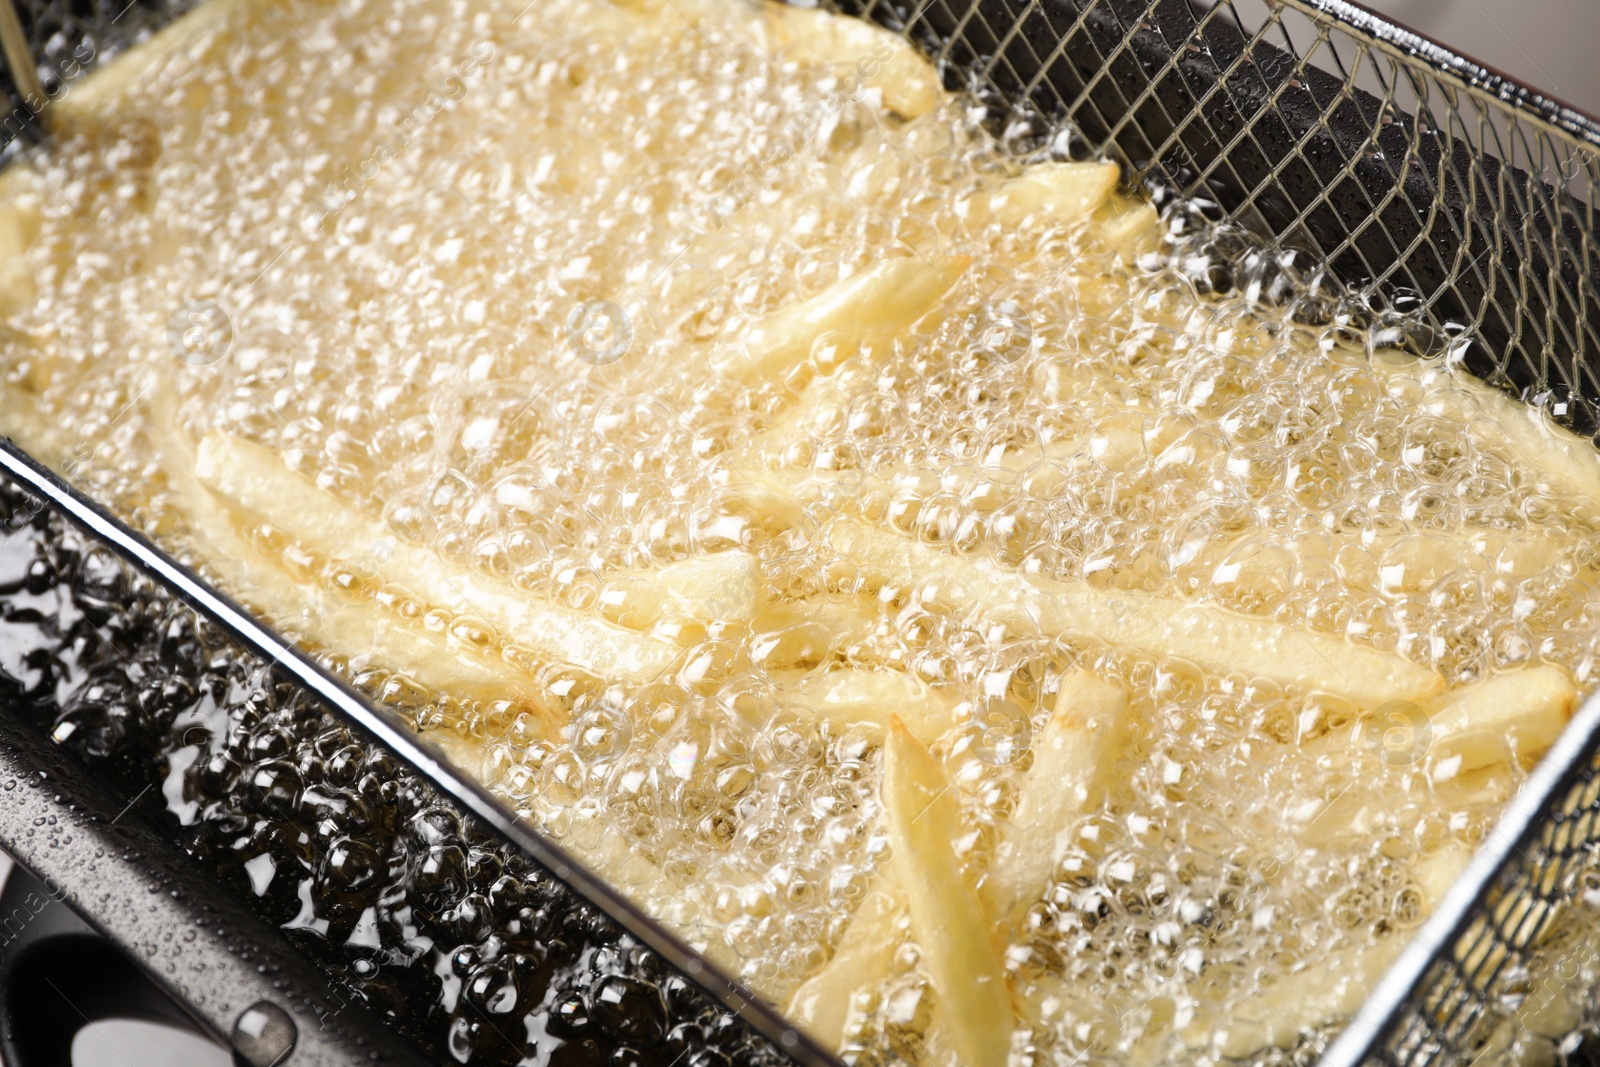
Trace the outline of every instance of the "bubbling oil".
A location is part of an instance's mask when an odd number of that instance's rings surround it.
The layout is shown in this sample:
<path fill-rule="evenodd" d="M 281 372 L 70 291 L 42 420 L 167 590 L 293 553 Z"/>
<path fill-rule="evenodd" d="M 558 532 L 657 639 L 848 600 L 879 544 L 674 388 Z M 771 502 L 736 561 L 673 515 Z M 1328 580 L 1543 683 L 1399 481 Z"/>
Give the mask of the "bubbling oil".
<path fill-rule="evenodd" d="M 1543 661 L 1590 685 L 1600 610 L 1591 575 L 1600 540 L 1567 501 L 1371 366 L 1385 338 L 1350 326 L 1325 295 L 1275 267 L 1271 301 L 1248 285 L 1214 293 L 1219 234 L 1181 205 L 1168 208 L 1163 251 L 1128 265 L 1075 220 L 974 225 L 972 196 L 1062 146 L 997 142 L 968 96 L 907 121 L 837 66 L 793 63 L 764 36 L 759 9 L 551 0 L 532 9 L 488 0 L 232 3 L 182 51 L 164 56 L 32 163 L 40 220 L 28 257 L 39 291 L 0 331 L 8 391 L 57 424 L 50 435 L 78 481 L 181 551 L 186 521 L 150 442 L 175 425 L 188 440 L 221 430 L 275 449 L 292 468 L 407 539 L 565 605 L 616 621 L 630 610 L 617 573 L 736 547 L 758 555 L 766 607 L 751 621 L 684 635 L 686 669 L 634 687 L 556 662 L 538 668 L 575 727 L 559 739 L 535 735 L 513 709 L 436 694 L 349 649 L 322 649 L 327 661 L 408 708 L 416 723 L 483 746 L 488 783 L 526 816 L 583 852 L 615 843 L 662 875 L 632 888 L 642 905 L 778 1004 L 829 957 L 890 848 L 878 797 L 878 735 L 786 715 L 781 683 L 843 666 L 895 666 L 968 710 L 934 747 L 956 786 L 970 835 L 955 846 L 975 873 L 988 863 L 1032 758 L 1025 750 L 997 759 L 973 710 L 1001 699 L 1045 717 L 1064 674 L 1084 668 L 1127 685 L 1138 725 L 1119 753 L 1112 797 L 1068 828 L 1071 845 L 1003 953 L 1020 1009 L 1013 1063 L 1217 1061 L 1262 1047 L 1237 1035 L 1301 975 L 1340 970 L 1421 921 L 1416 860 L 1477 841 L 1522 775 L 1516 760 L 1468 791 L 1363 748 L 1335 761 L 1305 759 L 1302 746 L 1359 713 L 1328 697 L 1108 644 L 1019 636 L 937 608 L 912 577 L 860 609 L 863 578 L 821 533 L 841 510 L 1038 575 L 1183 597 L 1396 652 L 1459 685 Z M 842 355 L 821 342 L 798 376 L 749 385 L 714 370 L 758 319 L 896 255 L 972 257 L 938 309 L 892 340 Z M 918 948 L 908 935 L 888 976 L 857 992 L 843 1050 L 851 1063 L 950 1062 Z M 731 474 L 751 454 L 840 477 L 791 524 L 753 509 Z"/>

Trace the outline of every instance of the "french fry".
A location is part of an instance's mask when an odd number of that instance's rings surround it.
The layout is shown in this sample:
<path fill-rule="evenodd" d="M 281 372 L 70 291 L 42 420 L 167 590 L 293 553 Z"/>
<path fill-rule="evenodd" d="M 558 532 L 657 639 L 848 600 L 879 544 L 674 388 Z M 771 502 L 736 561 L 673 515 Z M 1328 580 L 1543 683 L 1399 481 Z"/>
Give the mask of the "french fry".
<path fill-rule="evenodd" d="M 1215 1006 L 1199 1014 L 1183 1034 L 1192 1047 L 1209 1046 L 1227 1059 L 1244 1060 L 1270 1045 L 1288 1050 L 1298 1044 L 1304 1035 L 1354 1014 L 1404 946 L 1406 938 L 1389 932 L 1321 964 L 1284 975 L 1263 985 L 1253 995 L 1234 1001 L 1225 1017 L 1220 1017 Z M 1421 858 L 1413 868 L 1413 881 L 1422 893 L 1424 913 L 1432 913 L 1442 897 L 1442 893 L 1460 874 L 1471 855 L 1467 849 L 1453 843 Z"/>
<path fill-rule="evenodd" d="M 210 0 L 190 8 L 180 17 L 136 47 L 126 49 L 75 82 L 46 108 L 60 127 L 105 118 L 123 104 L 131 88 L 147 82 L 149 75 L 163 63 L 198 45 L 207 35 L 243 23 L 268 6 L 260 0 Z"/>
<path fill-rule="evenodd" d="M 803 302 L 769 314 L 751 327 L 740 345 L 730 347 L 717 362 L 718 370 L 746 380 L 778 380 L 810 358 L 815 343 L 825 334 L 835 334 L 841 343 L 857 343 L 872 336 L 887 336 L 901 332 L 929 311 L 969 266 L 970 258 L 957 256 L 889 258 Z"/>
<path fill-rule="evenodd" d="M 879 605 L 869 599 L 856 596 L 820 597 L 767 605 L 751 623 L 752 632 L 757 635 L 770 634 L 799 625 L 821 626 L 831 637 L 831 646 L 835 653 L 867 641 L 877 635 L 886 618 Z"/>
<path fill-rule="evenodd" d="M 903 939 L 896 922 L 907 906 L 905 895 L 895 878 L 892 867 L 886 867 L 874 878 L 828 962 L 800 986 L 790 998 L 784 1015 L 827 1049 L 840 1049 L 854 994 L 885 979 L 890 974 L 895 953 Z"/>
<path fill-rule="evenodd" d="M 1014 1023 L 1005 973 L 976 890 L 963 873 L 952 847 L 963 831 L 953 788 L 928 751 L 896 717 L 891 719 L 886 743 L 882 797 L 892 846 L 895 874 L 906 891 L 913 935 L 923 953 L 923 966 L 938 996 L 938 1008 L 947 1025 L 953 1043 L 967 1067 L 1005 1067 Z"/>
<path fill-rule="evenodd" d="M 1481 445 L 1496 451 L 1559 495 L 1571 498 L 1580 516 L 1591 522 L 1600 521 L 1600 455 L 1593 443 L 1556 424 L 1543 412 L 1465 374 L 1455 372 L 1440 362 L 1420 360 L 1405 353 L 1387 350 L 1376 354 L 1371 365 L 1394 386 L 1420 389 L 1421 410 L 1467 424 Z"/>
<path fill-rule="evenodd" d="M 856 18 L 839 16 L 820 8 L 801 8 L 784 3 L 770 2 L 764 4 L 768 28 L 774 41 L 798 62 L 808 65 L 853 65 L 869 86 L 880 88 L 885 108 L 905 118 L 912 119 L 934 110 L 945 96 L 937 70 L 900 35 Z"/>
<path fill-rule="evenodd" d="M 1093 233 L 1096 239 L 1117 253 L 1124 264 L 1132 265 L 1142 256 L 1156 250 L 1160 242 L 1160 217 L 1154 206 L 1142 200 L 1114 194 L 1095 214 Z"/>
<path fill-rule="evenodd" d="M 210 434 L 201 442 L 195 472 L 203 485 L 234 508 L 279 529 L 305 547 L 329 559 L 346 558 L 380 542 L 393 546 L 387 569 L 397 582 L 434 606 L 469 609 L 497 628 L 505 644 L 529 650 L 539 657 L 572 663 L 611 677 L 634 682 L 648 681 L 669 670 L 680 654 L 675 646 L 534 597 L 470 568 L 455 565 L 427 549 L 405 543 L 389 531 L 295 474 L 268 449 L 227 435 Z"/>
<path fill-rule="evenodd" d="M 1426 757 L 1435 783 L 1508 761 L 1513 755 L 1522 766 L 1531 765 L 1553 744 L 1575 709 L 1580 692 L 1564 670 L 1544 664 L 1511 670 L 1452 690 L 1425 704 L 1394 707 L 1318 737 L 1304 746 L 1307 752 L 1339 769 L 1350 766 L 1354 755 L 1364 744 L 1375 752 L 1383 750 L 1386 732 L 1399 729 L 1407 736 L 1398 739 L 1405 745 L 1425 746 L 1414 753 L 1402 753 L 1405 766 Z"/>
<path fill-rule="evenodd" d="M 1053 713 L 1031 743 L 1033 763 L 1021 785 L 1015 809 L 999 845 L 983 890 L 997 921 L 1006 923 L 1019 907 L 1036 898 L 1049 881 L 1061 851 L 1060 835 L 1069 832 L 1074 817 L 1095 807 L 1105 794 L 1116 742 L 1125 725 L 1128 711 L 1128 695 L 1122 688 L 1086 672 L 1074 672 L 1062 678 Z"/>
<path fill-rule="evenodd" d="M 1373 707 L 1391 700 L 1423 700 L 1442 690 L 1443 680 L 1437 673 L 1396 656 L 1297 628 L 1204 605 L 1190 604 L 1145 593 L 1106 589 L 1007 570 L 985 559 L 965 557 L 842 517 L 830 525 L 831 546 L 879 584 L 916 584 L 926 599 L 953 611 L 972 612 L 1023 633 L 1091 638 L 1177 656 L 1214 671 L 1242 673 L 1312 690 L 1343 695 L 1360 704 Z"/>
<path fill-rule="evenodd" d="M 1116 189 L 1120 174 L 1117 164 L 1094 162 L 1039 163 L 1025 168 L 1019 176 L 1001 181 L 989 189 L 975 194 L 966 202 L 969 223 L 979 226 L 995 223 L 1009 227 L 1016 227 L 1032 216 L 1042 214 L 1057 222 L 1070 222 L 1087 219 L 1108 205 Z"/>
<path fill-rule="evenodd" d="M 20 189 L 11 188 L 20 184 L 19 180 L 0 184 L 0 318 L 18 313 L 32 304 L 36 294 L 35 282 L 26 259 L 27 250 L 39 233 L 40 217 L 36 194 L 23 196 Z M 17 174 L 25 174 L 24 164 L 16 164 Z"/>
<path fill-rule="evenodd" d="M 1546 664 L 1503 673 L 1475 684 L 1456 689 L 1440 700 L 1428 718 L 1432 736 L 1429 756 L 1433 780 L 1440 781 L 1514 758 L 1524 766 L 1530 766 L 1552 746 L 1576 708 L 1580 692 L 1564 670 Z"/>
<path fill-rule="evenodd" d="M 722 622 L 748 622 L 759 609 L 764 598 L 764 584 L 756 557 L 748 551 L 736 549 L 685 558 L 663 566 L 620 574 L 607 583 L 600 595 L 600 612 L 613 622 L 635 629 L 645 629 L 664 617 L 684 617 L 707 623 Z"/>
<path fill-rule="evenodd" d="M 537 712 L 551 737 L 560 724 L 537 679 L 491 651 L 471 644 L 447 632 L 438 632 L 397 617 L 367 598 L 338 596 L 302 585 L 239 534 L 226 513 L 194 475 L 192 449 L 173 429 L 163 433 L 159 427 L 172 427 L 170 418 L 157 418 L 148 423 L 171 492 L 189 523 L 188 535 L 229 594 L 285 630 L 298 634 L 315 648 L 346 650 L 357 658 L 404 674 L 425 687 L 462 699 L 490 702 L 512 700 Z"/>
<path fill-rule="evenodd" d="M 778 685 L 779 706 L 807 720 L 886 729 L 891 717 L 898 716 L 917 740 L 928 745 L 951 728 L 956 701 L 901 671 L 848 668 L 820 673 L 809 673 L 796 681 Z"/>
<path fill-rule="evenodd" d="M 987 471 L 1006 476 L 1019 476 L 1042 462 L 1061 463 L 1085 454 L 1111 472 L 1125 471 L 1148 456 L 1141 432 L 1124 422 L 1108 422 L 1083 434 L 1053 441 L 1039 453 L 1008 452 L 996 463 L 974 468 L 955 466 L 938 471 L 900 467 L 870 472 L 798 468 L 765 463 L 757 454 L 732 458 L 726 469 L 728 486 L 738 492 L 752 511 L 784 526 L 802 526 L 808 505 L 823 504 L 857 515 L 874 516 L 880 507 L 901 496 L 923 497 Z M 1046 470 L 1034 471 L 1027 488 L 1036 495 L 1057 489 L 1066 476 Z M 766 438 L 771 446 L 780 446 L 788 441 L 788 426 L 783 435 Z M 1002 491 L 995 499 L 996 506 L 1016 493 Z"/>
<path fill-rule="evenodd" d="M 1304 743 L 1301 750 L 1331 776 L 1346 783 L 1324 807 L 1289 812 L 1293 834 L 1302 845 L 1325 850 L 1368 839 L 1393 808 L 1396 791 L 1407 785 L 1418 789 L 1423 779 L 1409 772 L 1424 769 L 1432 783 L 1429 807 L 1449 811 L 1488 811 L 1507 800 L 1516 785 L 1508 760 L 1528 767 L 1550 747 L 1574 711 L 1579 693 L 1565 672 L 1551 665 L 1515 669 L 1415 705 L 1396 704 Z"/>

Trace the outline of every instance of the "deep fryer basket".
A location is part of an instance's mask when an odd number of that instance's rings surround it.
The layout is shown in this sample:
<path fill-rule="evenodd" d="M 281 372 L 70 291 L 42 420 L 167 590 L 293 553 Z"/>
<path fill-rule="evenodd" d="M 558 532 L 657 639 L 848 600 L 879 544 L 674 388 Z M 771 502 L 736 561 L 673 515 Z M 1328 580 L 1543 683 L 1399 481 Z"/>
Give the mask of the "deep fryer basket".
<path fill-rule="evenodd" d="M 1076 153 L 1119 159 L 1131 184 L 1207 203 L 1213 219 L 1240 225 L 1262 240 L 1254 257 L 1219 266 L 1213 286 L 1268 284 L 1288 264 L 1327 297 L 1301 313 L 1382 329 L 1392 312 L 1420 315 L 1434 327 L 1403 339 L 1422 355 L 1452 354 L 1475 373 L 1589 435 L 1600 426 L 1600 123 L 1343 0 L 839 0 L 838 6 L 899 30 L 940 61 L 948 85 L 981 93 L 996 129 L 1023 148 L 1070 128 Z M 1517 798 L 1468 871 L 1338 1041 L 1320 1053 L 1339 1067 L 1366 1061 L 1399 1065 L 1471 1060 L 1528 991 L 1527 967 L 1540 937 L 1594 869 L 1600 828 L 1600 702 L 1590 701 Z M 186 0 L 21 0 L 22 17 L 47 87 L 60 80 L 63 58 L 87 40 L 97 60 L 176 17 Z M 38 133 L 8 82 L 2 160 Z M 421 770 L 482 814 L 485 797 L 422 756 Z M 402 755 L 419 756 L 404 736 L 393 735 Z M 26 464 L 14 457 L 5 465 L 27 481 Z M 34 474 L 38 492 L 60 493 Z"/>

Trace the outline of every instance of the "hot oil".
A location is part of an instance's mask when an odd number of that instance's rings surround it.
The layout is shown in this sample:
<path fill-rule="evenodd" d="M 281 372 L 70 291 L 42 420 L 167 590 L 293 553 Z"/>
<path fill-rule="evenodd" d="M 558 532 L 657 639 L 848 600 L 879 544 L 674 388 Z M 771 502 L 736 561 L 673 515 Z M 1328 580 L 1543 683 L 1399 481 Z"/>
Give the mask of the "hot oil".
<path fill-rule="evenodd" d="M 1030 758 L 1025 745 L 997 754 L 982 728 L 982 710 L 1000 701 L 1042 720 L 1064 673 L 1085 668 L 1127 684 L 1137 711 L 1110 800 L 1069 828 L 1072 843 L 1005 953 L 1018 998 L 1018 1062 L 1211 1060 L 1252 1050 L 1239 1031 L 1273 1009 L 1289 975 L 1359 971 L 1419 921 L 1418 863 L 1476 842 L 1522 774 L 1516 764 L 1464 787 L 1363 744 L 1318 761 L 1301 748 L 1360 713 L 1330 698 L 1107 645 L 1030 638 L 930 608 L 913 575 L 859 612 L 861 578 L 820 534 L 840 511 L 1040 575 L 1190 598 L 1398 652 L 1460 684 L 1543 660 L 1590 684 L 1600 604 L 1588 575 L 1600 541 L 1566 501 L 1370 366 L 1373 352 L 1421 329 L 1402 316 L 1377 335 L 1292 271 L 1222 253 L 1195 213 L 1170 207 L 1164 252 L 1129 266 L 1076 221 L 977 226 L 973 195 L 1065 145 L 997 143 L 966 98 L 905 122 L 835 69 L 784 63 L 763 43 L 759 14 L 738 6 L 641 11 L 575 0 L 507 5 L 418 0 L 392 5 L 241 5 L 37 162 L 41 234 L 29 253 L 40 293 L 3 337 L 9 389 L 59 426 L 48 436 L 80 482 L 180 548 L 186 523 L 154 454 L 219 430 L 272 447 L 307 478 L 411 540 L 579 610 L 619 620 L 634 606 L 618 572 L 737 547 L 760 555 L 766 606 L 752 621 L 673 632 L 693 668 L 632 688 L 564 664 L 539 665 L 578 727 L 567 738 L 536 737 L 508 706 L 461 703 L 343 649 L 322 650 L 330 663 L 406 707 L 421 728 L 454 730 L 487 748 L 490 784 L 559 839 L 593 851 L 609 840 L 662 874 L 632 887 L 642 904 L 778 1004 L 828 956 L 889 849 L 878 800 L 877 735 L 805 724 L 785 712 L 778 683 L 842 665 L 898 665 L 967 709 L 935 750 L 958 788 L 971 835 L 955 845 L 976 873 L 988 862 Z M 893 255 L 973 257 L 938 309 L 899 337 L 850 352 L 818 344 L 811 366 L 786 381 L 744 385 L 715 370 L 756 320 Z M 909 939 L 888 978 L 858 992 L 845 1050 L 854 1063 L 944 1062 L 931 991 Z M 751 506 L 737 488 L 738 463 L 757 454 L 839 476 L 830 496 L 788 527 Z M 1262 287 L 1218 285 L 1219 269 L 1241 265 Z M 329 561 L 300 555 L 297 574 L 331 579 Z"/>

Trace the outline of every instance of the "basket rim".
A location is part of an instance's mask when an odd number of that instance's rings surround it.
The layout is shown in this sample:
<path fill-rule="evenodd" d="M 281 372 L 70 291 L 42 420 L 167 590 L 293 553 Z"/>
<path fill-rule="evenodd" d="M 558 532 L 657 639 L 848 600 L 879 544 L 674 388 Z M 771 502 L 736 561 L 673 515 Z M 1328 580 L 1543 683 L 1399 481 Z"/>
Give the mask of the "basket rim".
<path fill-rule="evenodd" d="M 1271 6 L 1284 6 L 1337 22 L 1343 29 L 1357 31 L 1375 47 L 1407 63 L 1427 62 L 1435 73 L 1455 83 L 1466 92 L 1497 107 L 1538 121 L 1556 135 L 1582 149 L 1600 150 L 1600 117 L 1497 67 L 1458 50 L 1436 38 L 1415 29 L 1356 0 L 1264 0 Z"/>

